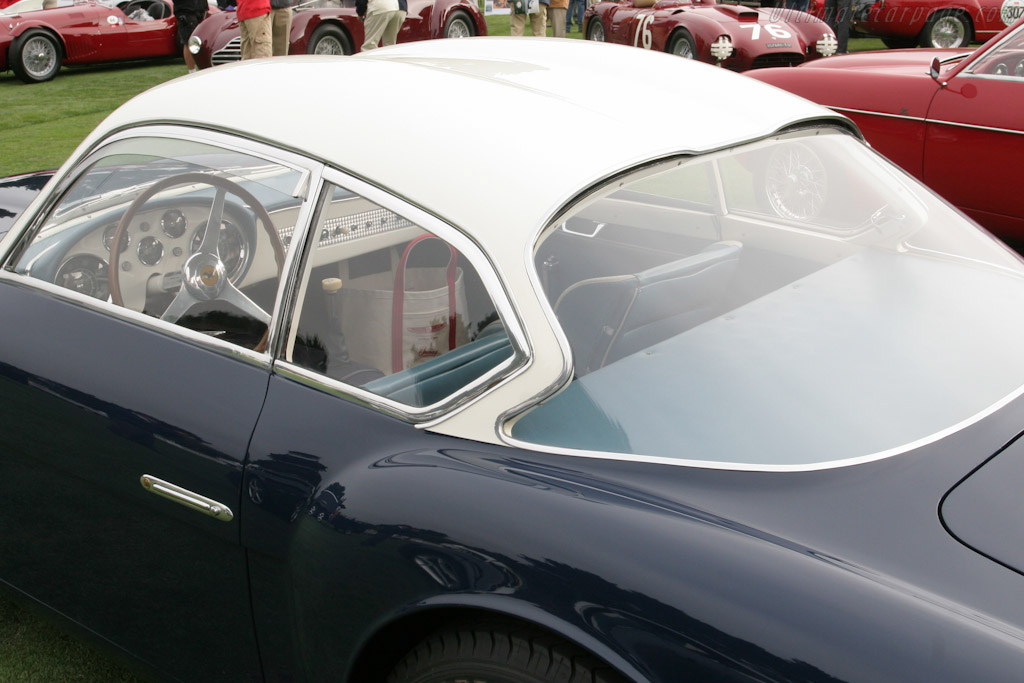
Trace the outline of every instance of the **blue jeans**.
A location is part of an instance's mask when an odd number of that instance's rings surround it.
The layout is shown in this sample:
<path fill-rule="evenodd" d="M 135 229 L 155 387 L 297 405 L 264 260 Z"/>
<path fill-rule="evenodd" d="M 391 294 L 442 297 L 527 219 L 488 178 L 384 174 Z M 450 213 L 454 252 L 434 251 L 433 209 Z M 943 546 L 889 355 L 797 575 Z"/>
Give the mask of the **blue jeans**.
<path fill-rule="evenodd" d="M 570 0 L 569 6 L 566 17 L 566 28 L 568 31 L 573 23 L 573 17 L 576 16 L 576 23 L 579 30 L 582 30 L 584 14 L 587 4 L 587 0 Z"/>

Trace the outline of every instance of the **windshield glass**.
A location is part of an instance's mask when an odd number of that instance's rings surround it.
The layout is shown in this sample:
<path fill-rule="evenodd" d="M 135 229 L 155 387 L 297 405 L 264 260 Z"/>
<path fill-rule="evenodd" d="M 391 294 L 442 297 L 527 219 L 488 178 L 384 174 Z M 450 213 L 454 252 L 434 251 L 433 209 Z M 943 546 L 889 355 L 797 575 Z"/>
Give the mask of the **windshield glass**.
<path fill-rule="evenodd" d="M 572 352 L 574 379 L 563 391 L 509 423 L 509 435 L 515 440 L 557 449 L 607 452 L 733 467 L 796 469 L 881 457 L 922 443 L 971 420 L 1021 390 L 1024 373 L 1024 279 L 1020 259 L 848 133 L 817 128 L 706 156 L 670 161 L 636 171 L 594 191 L 542 234 L 535 251 L 536 272 Z"/>
<path fill-rule="evenodd" d="M 1024 78 L 1024 23 L 1008 35 L 985 55 L 970 66 L 970 72 L 976 75 L 1003 77 L 1018 79 Z"/>

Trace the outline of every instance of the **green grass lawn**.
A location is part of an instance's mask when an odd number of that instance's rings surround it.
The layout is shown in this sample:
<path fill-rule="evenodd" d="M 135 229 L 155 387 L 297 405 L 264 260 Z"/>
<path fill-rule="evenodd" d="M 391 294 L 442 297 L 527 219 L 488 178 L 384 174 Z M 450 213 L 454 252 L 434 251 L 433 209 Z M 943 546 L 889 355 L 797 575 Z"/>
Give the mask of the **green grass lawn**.
<path fill-rule="evenodd" d="M 0 177 L 31 171 L 56 168 L 67 158 L 86 135 L 108 114 L 120 104 L 136 94 L 158 84 L 184 74 L 186 69 L 180 59 L 99 67 L 63 68 L 57 78 L 46 83 L 29 85 L 23 84 L 10 72 L 0 74 L 0 100 L 3 104 L 3 117 L 0 129 Z M 492 16 L 487 19 L 490 35 L 509 35 L 509 21 L 508 16 Z M 849 44 L 852 50 L 879 49 L 883 47 L 879 40 L 855 39 Z M 572 32 L 570 38 L 583 38 L 579 32 Z"/>
<path fill-rule="evenodd" d="M 64 68 L 55 80 L 42 84 L 24 85 L 10 73 L 0 74 L 0 100 L 3 104 L 3 122 L 0 128 L 0 176 L 57 167 L 68 157 L 89 131 L 117 106 L 136 94 L 155 85 L 184 74 L 185 68 L 180 60 L 95 68 Z M 113 683 L 125 683 L 138 680 L 104 653 L 70 638 L 61 631 L 0 596 L 0 681 L 7 683 L 61 683 L 73 681 Z M 508 17 L 488 17 L 490 35 L 508 35 Z M 851 50 L 882 49 L 881 41 L 854 38 L 850 43 Z M 582 38 L 578 32 L 569 37 Z"/>
<path fill-rule="evenodd" d="M 90 646 L 73 638 L 56 626 L 8 600 L 6 596 L 0 596 L 0 681 L 7 683 L 63 683 L 67 682 L 98 683 L 136 683 L 142 680 L 127 669 Z"/>

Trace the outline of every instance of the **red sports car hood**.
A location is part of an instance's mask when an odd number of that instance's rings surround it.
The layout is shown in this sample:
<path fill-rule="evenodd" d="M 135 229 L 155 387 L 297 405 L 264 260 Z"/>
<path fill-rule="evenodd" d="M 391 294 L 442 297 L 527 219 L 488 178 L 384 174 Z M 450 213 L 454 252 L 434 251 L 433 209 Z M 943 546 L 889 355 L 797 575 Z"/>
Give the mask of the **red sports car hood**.
<path fill-rule="evenodd" d="M 853 70 L 897 72 L 927 73 L 932 62 L 936 57 L 941 61 L 960 54 L 967 55 L 971 54 L 970 50 L 954 48 L 950 49 L 903 49 L 856 53 L 836 56 L 827 59 L 811 61 L 804 64 L 799 68 Z"/>

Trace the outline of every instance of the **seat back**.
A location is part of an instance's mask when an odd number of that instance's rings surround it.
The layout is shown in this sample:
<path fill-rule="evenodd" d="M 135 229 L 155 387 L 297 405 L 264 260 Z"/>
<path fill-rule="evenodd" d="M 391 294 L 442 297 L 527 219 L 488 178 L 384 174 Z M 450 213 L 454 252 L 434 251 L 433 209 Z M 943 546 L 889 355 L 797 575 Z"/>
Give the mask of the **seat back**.
<path fill-rule="evenodd" d="M 678 334 L 717 315 L 717 307 L 733 278 L 742 248 L 740 242 L 726 241 L 715 243 L 696 254 L 631 275 L 592 278 L 575 283 L 564 291 L 555 304 L 555 311 L 572 349 L 576 374 L 580 376 Z"/>

